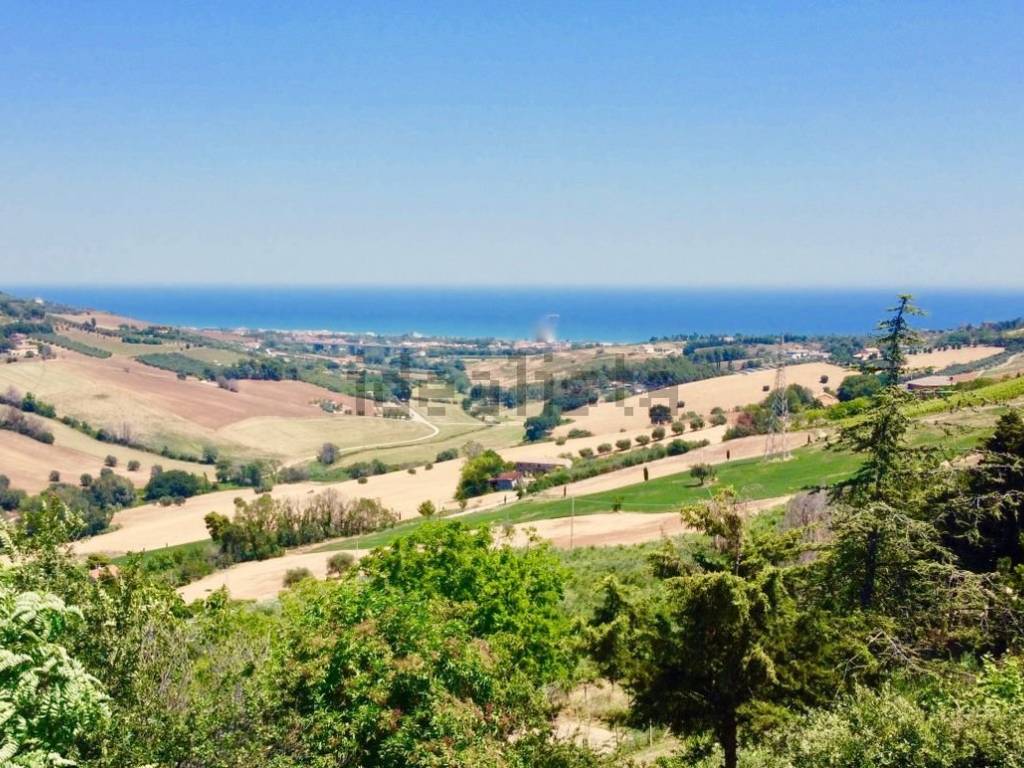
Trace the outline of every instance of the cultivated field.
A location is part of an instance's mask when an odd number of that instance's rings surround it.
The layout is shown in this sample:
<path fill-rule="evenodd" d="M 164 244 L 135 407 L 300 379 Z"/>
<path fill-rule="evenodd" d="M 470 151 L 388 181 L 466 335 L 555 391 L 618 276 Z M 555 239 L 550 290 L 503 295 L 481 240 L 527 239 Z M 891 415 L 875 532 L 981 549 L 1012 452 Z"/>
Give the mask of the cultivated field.
<path fill-rule="evenodd" d="M 738 373 L 661 389 L 615 402 L 603 402 L 593 406 L 586 406 L 564 415 L 573 421 L 554 430 L 555 436 L 566 435 L 572 428 L 585 429 L 610 439 L 623 430 L 630 436 L 652 429 L 648 414 L 649 407 L 656 404 L 667 404 L 675 414 L 692 410 L 706 417 L 714 407 L 721 407 L 727 411 L 762 400 L 768 393 L 763 389 L 774 384 L 776 373 L 772 368 L 746 373 Z M 832 364 L 815 362 L 785 367 L 787 384 L 799 384 L 808 388 L 817 395 L 822 393 L 825 386 L 837 387 L 848 370 Z M 827 376 L 828 384 L 821 384 L 821 376 Z"/>
<path fill-rule="evenodd" d="M 1004 352 L 1003 347 L 982 346 L 958 348 L 908 355 L 908 366 L 912 369 L 919 369 L 930 368 L 941 369 L 951 365 L 971 363 Z"/>
<path fill-rule="evenodd" d="M 354 398 L 337 394 L 301 381 L 239 381 L 237 392 L 229 392 L 209 382 L 178 379 L 174 373 L 149 367 L 126 358 L 94 359 L 63 350 L 57 359 L 0 366 L 0 388 L 14 387 L 23 393 L 30 392 L 55 405 L 60 415 L 69 415 L 117 432 L 126 424 L 136 439 L 156 449 L 164 446 L 198 455 L 206 445 L 213 445 L 226 454 L 242 457 L 271 456 L 285 460 L 308 458 L 319 444 L 331 439 L 342 448 L 422 436 L 423 426 L 375 417 L 347 417 L 322 411 L 317 402 L 328 399 L 347 409 L 376 413 L 372 403 L 358 404 Z M 323 427 L 323 438 L 315 436 L 319 427 Z"/>
<path fill-rule="evenodd" d="M 78 324 L 87 323 L 94 318 L 97 326 L 106 329 L 117 330 L 123 325 L 135 328 L 143 328 L 150 324 L 141 321 L 107 312 L 99 311 L 84 311 L 76 313 L 64 314 L 55 313 L 54 316 Z"/>
<path fill-rule="evenodd" d="M 0 430 L 0 474 L 8 475 L 14 487 L 33 494 L 47 487 L 51 470 L 59 471 L 63 482 L 77 483 L 81 474 L 88 473 L 97 476 L 104 465 L 105 456 L 112 455 L 119 459 L 115 472 L 129 478 L 138 487 L 148 481 L 152 465 L 158 464 L 165 469 L 179 469 L 201 475 L 205 473 L 212 478 L 213 468 L 207 465 L 164 458 L 151 453 L 95 440 L 56 421 L 46 419 L 47 428 L 54 434 L 55 442 L 49 445 L 6 430 Z M 135 472 L 128 472 L 127 465 L 130 460 L 140 461 L 140 469 Z"/>

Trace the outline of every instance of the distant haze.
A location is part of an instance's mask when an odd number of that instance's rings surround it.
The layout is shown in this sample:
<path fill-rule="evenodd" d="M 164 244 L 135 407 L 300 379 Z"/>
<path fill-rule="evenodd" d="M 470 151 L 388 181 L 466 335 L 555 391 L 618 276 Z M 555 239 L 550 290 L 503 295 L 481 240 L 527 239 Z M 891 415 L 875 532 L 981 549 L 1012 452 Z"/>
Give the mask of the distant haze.
<path fill-rule="evenodd" d="M 203 4 L 108 2 L 6 4 L 0 30 L 0 281 L 15 283 L 127 283 L 489 285 L 867 286 L 1024 287 L 1024 4 L 1013 2 L 698 4 L 656 3 L 391 3 Z"/>

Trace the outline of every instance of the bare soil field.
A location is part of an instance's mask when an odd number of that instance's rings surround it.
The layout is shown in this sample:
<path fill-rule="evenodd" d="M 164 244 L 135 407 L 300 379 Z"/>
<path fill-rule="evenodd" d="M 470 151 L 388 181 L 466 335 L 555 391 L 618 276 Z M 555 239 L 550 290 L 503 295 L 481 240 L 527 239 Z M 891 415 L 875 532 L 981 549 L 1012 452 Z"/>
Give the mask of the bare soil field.
<path fill-rule="evenodd" d="M 679 535 L 691 531 L 683 522 L 679 512 L 650 513 L 624 512 L 607 512 L 569 518 L 557 518 L 516 525 L 513 542 L 519 546 L 525 546 L 533 535 L 550 542 L 557 548 L 596 546 L 597 547 L 636 544 Z M 741 510 L 748 515 L 779 506 L 787 502 L 791 496 L 745 502 Z"/>
<path fill-rule="evenodd" d="M 188 499 L 182 506 L 165 507 L 154 504 L 123 510 L 115 514 L 112 524 L 116 530 L 77 543 L 75 548 L 78 553 L 105 552 L 115 554 L 154 549 L 208 539 L 204 518 L 212 510 L 228 516 L 234 515 L 234 498 L 254 499 L 256 495 L 251 489 L 221 491 Z M 399 471 L 371 477 L 363 484 L 350 480 L 337 483 L 305 483 L 278 485 L 272 492 L 273 497 L 300 500 L 312 494 L 331 488 L 348 498 L 368 497 L 377 499 L 400 514 L 403 519 L 417 516 L 417 508 L 422 501 L 431 500 L 439 508 L 455 509 L 457 505 L 452 497 L 456 488 L 462 461 L 454 460 L 435 465 L 432 470 L 419 469 L 415 474 Z M 511 494 L 494 493 L 471 500 L 467 512 L 499 504 Z"/>
<path fill-rule="evenodd" d="M 217 572 L 180 588 L 178 592 L 187 603 L 207 597 L 210 593 L 224 586 L 234 599 L 263 601 L 276 598 L 283 588 L 283 581 L 287 572 L 294 568 L 308 568 L 316 579 L 324 579 L 327 575 L 327 563 L 334 552 L 294 552 L 281 557 L 267 560 L 241 563 Z M 363 550 L 346 550 L 358 559 L 367 553 Z"/>
<path fill-rule="evenodd" d="M 586 406 L 564 415 L 573 421 L 554 430 L 555 436 L 566 435 L 572 428 L 585 429 L 608 437 L 624 429 L 628 437 L 651 429 L 648 413 L 649 406 L 663 403 L 680 415 L 691 410 L 706 416 L 715 407 L 721 407 L 727 411 L 762 400 L 767 394 L 764 388 L 774 384 L 776 374 L 772 368 L 746 373 L 738 373 L 667 388 L 627 398 L 618 402 L 603 402 L 593 406 Z M 832 364 L 816 362 L 786 367 L 786 382 L 807 387 L 816 395 L 823 393 L 825 385 L 835 388 L 850 371 Z M 821 376 L 827 376 L 827 385 L 821 382 Z"/>
<path fill-rule="evenodd" d="M 78 313 L 68 314 L 54 314 L 55 317 L 79 324 L 87 323 L 94 318 L 97 326 L 107 329 L 116 330 L 124 325 L 134 328 L 143 328 L 152 324 L 103 311 L 83 311 Z"/>
<path fill-rule="evenodd" d="M 934 368 L 941 369 L 951 365 L 970 363 L 998 354 L 1004 351 L 1002 347 L 986 346 L 975 346 L 908 355 L 908 366 L 912 369 Z"/>

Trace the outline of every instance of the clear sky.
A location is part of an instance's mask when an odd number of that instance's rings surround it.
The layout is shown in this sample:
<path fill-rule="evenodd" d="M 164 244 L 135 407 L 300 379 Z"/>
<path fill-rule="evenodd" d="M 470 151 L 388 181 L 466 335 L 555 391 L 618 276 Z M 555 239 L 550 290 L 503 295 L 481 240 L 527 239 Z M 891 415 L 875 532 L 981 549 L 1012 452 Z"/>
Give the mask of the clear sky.
<path fill-rule="evenodd" d="M 1024 3 L 944 2 L 683 3 L 445 2 L 0 2 L 0 284 L 100 282 L 397 283 L 998 286 L 1024 288 Z"/>

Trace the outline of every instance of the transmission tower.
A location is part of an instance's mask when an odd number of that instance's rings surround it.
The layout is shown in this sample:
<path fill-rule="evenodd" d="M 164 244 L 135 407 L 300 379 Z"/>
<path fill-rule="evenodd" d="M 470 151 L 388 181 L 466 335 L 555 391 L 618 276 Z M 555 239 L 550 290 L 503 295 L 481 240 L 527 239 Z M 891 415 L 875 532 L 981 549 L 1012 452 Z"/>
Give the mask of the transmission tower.
<path fill-rule="evenodd" d="M 788 460 L 791 456 L 787 442 L 787 432 L 789 417 L 786 377 L 783 347 L 785 337 L 781 337 L 779 346 L 774 385 L 770 399 L 772 412 L 769 430 L 766 440 L 764 455 L 765 459 Z"/>

